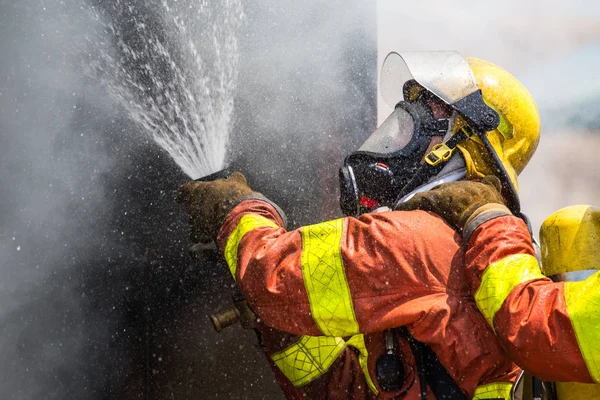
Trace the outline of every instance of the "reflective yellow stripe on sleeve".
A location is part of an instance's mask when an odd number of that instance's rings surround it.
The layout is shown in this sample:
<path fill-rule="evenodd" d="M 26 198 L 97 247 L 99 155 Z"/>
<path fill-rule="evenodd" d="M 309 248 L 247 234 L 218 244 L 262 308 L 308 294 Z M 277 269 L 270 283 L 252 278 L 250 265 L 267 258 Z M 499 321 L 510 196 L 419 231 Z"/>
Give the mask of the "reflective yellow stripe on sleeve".
<path fill-rule="evenodd" d="M 317 337 L 311 336 L 302 336 L 297 342 L 280 352 L 272 354 L 271 358 L 282 372 L 292 383 L 296 387 L 300 387 L 309 383 L 325 373 L 346 347 L 343 339 L 338 337 L 333 337 L 321 336 Z"/>
<path fill-rule="evenodd" d="M 378 394 L 378 391 L 373 381 L 370 376 L 368 369 L 368 352 L 365 343 L 363 334 L 356 334 L 346 342 L 347 345 L 356 348 L 359 352 L 359 362 L 364 375 L 368 386 L 373 393 Z"/>
<path fill-rule="evenodd" d="M 493 321 L 495 315 L 513 289 L 520 284 L 527 281 L 546 277 L 541 272 L 537 261 L 535 257 L 527 254 L 519 254 L 509 256 L 488 266 L 483 273 L 481 284 L 474 296 L 478 307 L 492 328 L 494 328 Z"/>
<path fill-rule="evenodd" d="M 354 312 L 350 290 L 347 281 L 340 248 L 344 232 L 344 218 L 302 228 L 302 249 L 301 260 L 303 279 L 309 300 L 312 318 L 325 336 L 319 337 L 303 336 L 297 343 L 280 352 L 273 355 L 272 359 L 288 379 L 297 387 L 304 385 L 325 374 L 338 356 L 342 353 L 346 346 L 352 346 L 359 351 L 359 362 L 369 389 L 377 394 L 377 389 L 370 376 L 367 365 L 368 355 L 363 334 L 358 334 L 359 328 Z M 342 337 L 352 336 L 346 343 Z"/>
<path fill-rule="evenodd" d="M 598 330 L 600 326 L 600 272 L 596 272 L 595 274 L 580 282 L 565 282 L 565 297 L 566 307 L 583 357 L 591 377 L 596 381 L 600 383 L 600 344 L 598 341 Z"/>
<path fill-rule="evenodd" d="M 473 400 L 499 399 L 506 400 L 510 400 L 511 396 L 512 384 L 507 382 L 501 382 L 499 383 L 492 383 L 479 386 L 475 389 Z"/>
<path fill-rule="evenodd" d="M 302 253 L 301 258 L 303 278 L 309 299 L 312 316 L 315 322 L 323 334 L 327 336 L 342 337 L 351 336 L 360 332 L 355 316 L 350 291 L 346 277 L 340 248 L 344 227 L 344 218 L 318 224 L 302 227 Z"/>
<path fill-rule="evenodd" d="M 224 255 L 232 275 L 236 280 L 236 275 L 238 255 L 238 247 L 243 237 L 249 232 L 257 228 L 264 227 L 270 227 L 277 228 L 278 226 L 276 223 L 262 216 L 253 214 L 245 214 L 241 219 L 229 237 L 226 244 Z"/>
<path fill-rule="evenodd" d="M 346 342 L 342 338 L 336 337 L 321 336 L 317 337 L 309 336 L 302 336 L 298 341 L 282 351 L 274 354 L 271 357 L 277 366 L 282 372 L 292 383 L 296 387 L 301 387 L 313 381 L 326 373 L 331 366 L 348 345 L 356 348 L 359 352 L 359 362 L 368 386 L 377 395 L 378 391 L 368 372 L 367 364 L 368 354 L 364 341 L 364 336 L 360 334 L 354 336 Z"/>

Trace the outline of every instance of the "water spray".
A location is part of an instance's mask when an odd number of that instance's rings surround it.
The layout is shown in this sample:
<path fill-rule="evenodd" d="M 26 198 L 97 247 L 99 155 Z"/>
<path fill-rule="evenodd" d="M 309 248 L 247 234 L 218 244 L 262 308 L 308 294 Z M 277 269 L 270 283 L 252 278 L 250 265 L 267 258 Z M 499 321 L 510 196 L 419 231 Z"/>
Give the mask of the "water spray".
<path fill-rule="evenodd" d="M 226 0 L 217 3 L 186 0 L 171 2 L 164 0 L 137 2 L 134 8 L 127 2 L 99 2 L 94 9 L 95 16 L 111 39 L 106 45 L 96 42 L 90 43 L 91 58 L 85 68 L 89 75 L 101 81 L 109 93 L 142 131 L 165 151 L 190 178 L 196 179 L 223 168 L 232 124 L 234 93 L 237 81 L 239 56 L 237 35 L 243 16 L 241 0 Z M 114 22 L 126 19 L 128 24 Z"/>
<path fill-rule="evenodd" d="M 256 329 L 257 326 L 255 313 L 250 308 L 246 300 L 237 286 L 232 299 L 233 306 L 209 315 L 215 331 L 219 332 L 228 327 L 240 322 L 244 329 Z M 198 243 L 190 247 L 189 252 L 193 259 L 201 256 L 207 251 L 212 251 L 216 250 L 216 244 L 213 242 L 207 244 L 203 243 Z M 230 177 L 233 171 L 231 168 L 225 168 L 221 170 L 194 180 L 200 182 L 208 182 L 220 179 L 226 179 Z"/>

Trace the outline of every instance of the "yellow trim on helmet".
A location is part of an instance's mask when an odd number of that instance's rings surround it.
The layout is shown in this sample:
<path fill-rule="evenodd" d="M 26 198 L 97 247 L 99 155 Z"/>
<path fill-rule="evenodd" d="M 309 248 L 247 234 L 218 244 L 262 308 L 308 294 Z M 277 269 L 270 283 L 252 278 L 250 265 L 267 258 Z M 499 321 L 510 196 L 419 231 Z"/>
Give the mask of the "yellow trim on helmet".
<path fill-rule="evenodd" d="M 238 258 L 238 248 L 241 241 L 246 234 L 251 231 L 258 228 L 265 227 L 278 228 L 278 225 L 274 222 L 262 216 L 253 214 L 246 214 L 241 218 L 236 227 L 229 237 L 226 244 L 224 254 L 227 263 L 234 279 L 236 279 L 237 264 Z"/>
<path fill-rule="evenodd" d="M 536 258 L 528 254 L 518 254 L 509 256 L 495 263 L 490 264 L 485 270 L 482 277 L 481 283 L 475 294 L 476 304 L 492 328 L 494 328 L 493 321 L 495 315 L 514 288 L 522 283 L 535 279 L 546 278 L 541 272 Z"/>
<path fill-rule="evenodd" d="M 349 336 L 359 333 L 358 323 L 355 316 L 350 291 L 346 277 L 340 248 L 344 230 L 344 218 L 308 226 L 302 228 L 302 253 L 301 257 L 303 277 L 309 300 L 313 319 L 323 334 L 329 336 Z"/>

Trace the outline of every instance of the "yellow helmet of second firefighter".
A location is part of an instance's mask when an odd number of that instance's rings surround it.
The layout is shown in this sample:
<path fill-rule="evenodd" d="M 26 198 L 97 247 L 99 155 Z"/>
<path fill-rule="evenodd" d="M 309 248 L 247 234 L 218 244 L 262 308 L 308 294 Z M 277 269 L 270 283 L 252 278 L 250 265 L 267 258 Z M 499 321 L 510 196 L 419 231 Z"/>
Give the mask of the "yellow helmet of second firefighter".
<path fill-rule="evenodd" d="M 542 271 L 547 277 L 559 274 L 581 270 L 600 270 L 600 248 L 598 244 L 600 240 L 600 209 L 587 205 L 577 205 L 564 208 L 555 212 L 544 221 L 540 229 Z M 556 382 L 557 398 L 563 400 L 570 400 L 600 398 L 600 384 L 587 384 L 568 382 Z"/>
<path fill-rule="evenodd" d="M 497 128 L 487 133 L 487 137 L 507 172 L 515 188 L 518 188 L 517 177 L 523 170 L 535 152 L 540 138 L 540 119 L 538 110 L 532 96 L 522 84 L 512 75 L 502 68 L 490 62 L 475 58 L 466 57 L 476 80 L 477 86 L 481 89 L 484 101 L 497 112 L 500 118 L 500 123 Z M 496 165 L 483 143 L 478 137 L 474 136 L 457 145 L 466 161 L 468 179 L 480 178 L 490 174 L 498 175 Z M 465 121 L 457 121 L 459 126 Z"/>
<path fill-rule="evenodd" d="M 545 220 L 540 229 L 540 235 L 542 262 L 542 272 L 548 276 L 560 273 L 581 270 L 600 270 L 600 209 L 587 205 L 577 205 L 564 208 L 554 213 Z"/>

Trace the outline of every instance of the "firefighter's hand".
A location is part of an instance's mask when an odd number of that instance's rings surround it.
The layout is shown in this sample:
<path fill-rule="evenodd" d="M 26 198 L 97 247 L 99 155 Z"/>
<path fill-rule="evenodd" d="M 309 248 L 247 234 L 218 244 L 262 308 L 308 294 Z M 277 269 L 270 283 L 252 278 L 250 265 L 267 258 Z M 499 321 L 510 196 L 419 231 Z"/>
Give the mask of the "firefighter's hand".
<path fill-rule="evenodd" d="M 255 193 L 248 185 L 245 176 L 239 172 L 233 172 L 229 178 L 207 182 L 199 181 L 191 181 L 184 184 L 180 187 L 176 198 L 179 203 L 183 203 L 189 216 L 191 228 L 190 239 L 192 243 L 207 243 L 215 239 L 220 228 L 227 214 L 230 210 L 235 201 L 249 194 Z"/>
<path fill-rule="evenodd" d="M 508 215 L 508 210 L 504 205 L 504 201 L 500 193 L 501 187 L 500 179 L 491 175 L 485 177 L 481 182 L 467 181 L 453 182 L 442 184 L 427 192 L 418 193 L 409 200 L 396 206 L 395 210 L 422 210 L 434 212 L 440 216 L 458 231 L 462 233 L 466 223 L 471 220 L 475 215 L 492 208 L 505 210 Z"/>

